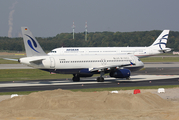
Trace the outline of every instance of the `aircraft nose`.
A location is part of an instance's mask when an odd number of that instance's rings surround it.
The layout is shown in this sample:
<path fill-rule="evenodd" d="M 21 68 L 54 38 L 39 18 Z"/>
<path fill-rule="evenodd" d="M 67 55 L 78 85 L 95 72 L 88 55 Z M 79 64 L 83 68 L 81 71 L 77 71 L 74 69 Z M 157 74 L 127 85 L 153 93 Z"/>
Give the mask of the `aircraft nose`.
<path fill-rule="evenodd" d="M 143 68 L 144 66 L 143 62 L 137 57 L 135 56 L 136 67 L 137 65 L 139 68 Z"/>
<path fill-rule="evenodd" d="M 144 64 L 141 60 L 140 62 L 139 60 L 138 65 L 141 66 L 142 69 L 144 66 Z"/>

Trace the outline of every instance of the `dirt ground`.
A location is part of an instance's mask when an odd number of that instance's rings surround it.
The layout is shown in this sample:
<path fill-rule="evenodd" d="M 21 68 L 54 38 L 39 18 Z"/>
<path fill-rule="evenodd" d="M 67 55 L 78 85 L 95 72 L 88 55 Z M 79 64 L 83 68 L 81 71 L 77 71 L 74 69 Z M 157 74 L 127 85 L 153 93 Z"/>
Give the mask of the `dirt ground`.
<path fill-rule="evenodd" d="M 179 87 L 174 89 L 166 89 L 164 93 L 157 93 L 157 90 L 141 90 L 141 93 L 137 94 L 133 94 L 133 90 L 119 91 L 119 93 L 112 93 L 108 91 L 100 92 L 73 92 L 66 90 L 61 90 L 61 89 L 49 91 L 39 92 L 35 92 L 28 95 L 20 96 L 6 99 L 11 96 L 0 96 L 0 120 L 44 120 L 179 120 L 179 113 L 178 115 L 179 108 Z"/>
<path fill-rule="evenodd" d="M 18 52 L 14 53 L 2 52 L 0 52 L 0 55 L 24 55 L 25 53 Z"/>

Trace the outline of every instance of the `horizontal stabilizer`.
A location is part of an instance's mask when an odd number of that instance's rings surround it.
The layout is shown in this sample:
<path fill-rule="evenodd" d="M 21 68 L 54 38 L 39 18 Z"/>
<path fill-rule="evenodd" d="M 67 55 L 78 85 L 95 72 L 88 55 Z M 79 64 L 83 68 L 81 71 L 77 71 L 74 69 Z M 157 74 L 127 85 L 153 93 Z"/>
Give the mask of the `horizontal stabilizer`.
<path fill-rule="evenodd" d="M 164 52 L 162 53 L 169 52 L 171 51 L 171 48 L 164 48 L 161 50 L 158 51 L 160 52 Z"/>
<path fill-rule="evenodd" d="M 18 61 L 18 59 L 12 59 L 8 58 L 4 58 L 2 59 L 14 61 Z"/>

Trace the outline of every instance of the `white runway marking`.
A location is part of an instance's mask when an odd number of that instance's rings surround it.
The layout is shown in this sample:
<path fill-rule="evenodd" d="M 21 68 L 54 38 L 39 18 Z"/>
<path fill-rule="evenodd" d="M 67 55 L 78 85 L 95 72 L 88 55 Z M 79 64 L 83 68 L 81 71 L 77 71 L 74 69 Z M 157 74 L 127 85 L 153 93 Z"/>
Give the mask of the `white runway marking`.
<path fill-rule="evenodd" d="M 15 83 L 17 82 L 11 83 L 2 83 L 1 82 L 0 87 L 18 87 L 33 86 L 37 86 L 54 85 L 69 85 L 82 84 L 80 85 L 87 84 L 93 84 L 106 83 L 110 83 L 114 81 L 145 81 L 152 80 L 150 81 L 154 80 L 167 79 L 175 78 L 179 78 L 179 75 L 137 75 L 135 76 L 131 76 L 131 79 L 129 80 L 124 79 L 108 78 L 103 78 L 106 80 L 103 82 L 98 82 L 93 78 L 81 78 L 81 82 L 74 82 L 70 80 L 66 80 L 52 81 L 42 81 L 38 82 L 34 81 L 22 83 Z"/>

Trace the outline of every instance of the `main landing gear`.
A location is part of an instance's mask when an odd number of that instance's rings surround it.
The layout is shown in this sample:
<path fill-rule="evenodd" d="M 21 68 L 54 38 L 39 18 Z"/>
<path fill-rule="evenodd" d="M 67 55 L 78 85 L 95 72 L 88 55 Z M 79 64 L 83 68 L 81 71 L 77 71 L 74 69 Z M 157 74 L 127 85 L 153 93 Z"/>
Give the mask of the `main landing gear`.
<path fill-rule="evenodd" d="M 80 81 L 80 77 L 76 74 L 73 74 L 73 79 L 72 77 L 73 82 L 79 82 Z"/>
<path fill-rule="evenodd" d="M 97 82 L 104 82 L 104 78 L 102 76 L 105 74 L 104 71 L 101 71 L 100 73 L 100 77 L 97 77 Z M 73 82 L 79 82 L 80 80 L 80 76 L 77 74 L 73 74 L 73 79 L 72 77 Z"/>
<path fill-rule="evenodd" d="M 104 82 L 104 78 L 102 77 L 98 77 L 97 80 L 97 82 Z"/>
<path fill-rule="evenodd" d="M 97 82 L 104 82 L 104 78 L 102 76 L 105 74 L 104 71 L 101 71 L 100 73 L 100 77 L 97 78 Z"/>

